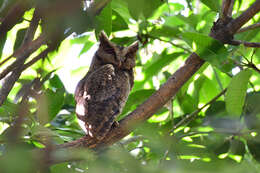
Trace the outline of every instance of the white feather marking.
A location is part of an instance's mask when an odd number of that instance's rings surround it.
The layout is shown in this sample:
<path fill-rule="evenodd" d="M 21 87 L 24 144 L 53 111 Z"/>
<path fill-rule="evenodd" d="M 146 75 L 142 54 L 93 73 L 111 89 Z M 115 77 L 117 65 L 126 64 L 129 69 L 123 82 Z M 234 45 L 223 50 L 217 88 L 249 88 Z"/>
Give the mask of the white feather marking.
<path fill-rule="evenodd" d="M 86 90 L 83 94 L 83 98 L 87 100 L 90 100 L 91 96 L 87 94 Z"/>
<path fill-rule="evenodd" d="M 93 135 L 89 130 L 88 134 L 92 137 L 93 137 Z"/>
<path fill-rule="evenodd" d="M 85 133 L 86 134 L 88 134 L 88 131 L 85 126 L 85 122 L 79 119 L 78 118 L 78 123 L 81 128 Z"/>
<path fill-rule="evenodd" d="M 85 108 L 83 104 L 81 103 L 82 104 L 77 104 L 76 107 L 76 113 L 80 116 L 84 116 L 85 114 Z"/>

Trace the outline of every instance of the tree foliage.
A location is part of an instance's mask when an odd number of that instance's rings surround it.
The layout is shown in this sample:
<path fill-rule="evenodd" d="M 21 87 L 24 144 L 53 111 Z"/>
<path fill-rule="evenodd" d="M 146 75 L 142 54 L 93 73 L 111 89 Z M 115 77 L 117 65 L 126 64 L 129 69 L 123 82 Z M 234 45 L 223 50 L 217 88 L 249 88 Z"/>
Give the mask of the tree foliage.
<path fill-rule="evenodd" d="M 158 0 L 96 0 L 88 6 L 88 1 L 74 0 L 2 0 L 0 4 L 0 141 L 0 172 L 19 172 L 23 173 L 34 172 L 156 172 L 226 172 L 259 172 L 260 151 L 260 65 L 260 45 L 259 20 L 260 0 L 238 0 L 234 2 L 230 0 L 190 0 L 182 1 Z M 92 53 L 98 44 L 97 36 L 103 29 L 114 42 L 120 45 L 128 45 L 135 41 L 140 41 L 140 49 L 137 56 L 135 74 L 135 83 L 122 113 L 118 119 L 125 128 L 130 128 L 119 137 L 93 149 L 90 144 L 84 146 L 84 134 L 76 123 L 74 94 L 68 89 L 86 73 L 89 67 L 86 62 L 90 62 Z M 130 115 L 151 96 L 162 106 L 155 112 L 148 112 L 148 105 L 143 109 L 144 115 L 139 115 L 136 125 Z M 185 72 L 184 61 L 194 55 L 198 57 L 200 66 L 191 68 L 197 73 L 177 78 L 172 74 L 182 67 Z M 162 98 L 157 89 L 175 90 L 175 86 L 163 85 L 171 79 L 178 85 L 174 97 Z M 197 66 L 191 61 L 186 61 L 186 65 Z M 232 18 L 238 20 L 231 20 L 230 9 L 232 9 Z M 251 13 L 243 13 L 248 9 Z M 242 13 L 245 18 L 239 18 Z M 178 80 L 183 78 L 183 84 Z"/>

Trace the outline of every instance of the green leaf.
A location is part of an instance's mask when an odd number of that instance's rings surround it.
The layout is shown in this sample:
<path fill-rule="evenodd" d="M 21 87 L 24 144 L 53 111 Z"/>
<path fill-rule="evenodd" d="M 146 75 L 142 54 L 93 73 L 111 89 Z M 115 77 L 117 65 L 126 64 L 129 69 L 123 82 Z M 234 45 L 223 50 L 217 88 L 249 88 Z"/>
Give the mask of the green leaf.
<path fill-rule="evenodd" d="M 229 72 L 232 68 L 230 65 L 228 58 L 227 60 L 228 54 L 228 52 L 224 45 L 220 42 L 208 36 L 203 34 L 190 32 L 185 32 L 187 33 L 182 33 L 180 34 L 183 38 L 194 50 L 201 58 L 207 61 L 221 70 L 225 72 Z"/>
<path fill-rule="evenodd" d="M 250 139 L 250 140 L 247 141 L 247 145 L 249 150 L 253 157 L 253 158 L 259 162 L 260 162 L 260 142 L 255 140 Z"/>
<path fill-rule="evenodd" d="M 226 116 L 227 114 L 226 110 L 225 103 L 224 101 L 217 101 L 213 103 L 212 103 L 208 109 L 207 109 L 205 113 L 206 117 L 214 116 L 221 117 Z"/>
<path fill-rule="evenodd" d="M 93 42 L 89 41 L 87 41 L 84 45 L 84 46 L 81 50 L 79 54 L 79 56 L 87 52 L 94 44 Z"/>
<path fill-rule="evenodd" d="M 102 11 L 96 18 L 97 22 L 97 26 L 95 28 L 95 32 L 97 36 L 100 32 L 100 31 L 104 30 L 108 36 L 109 36 L 112 31 L 112 12 L 111 3 L 107 4 L 106 6 Z"/>
<path fill-rule="evenodd" d="M 260 92 L 252 92 L 254 93 L 249 93 L 246 98 L 245 106 L 245 110 L 247 114 L 255 115 L 260 114 L 260 107 L 258 106 L 260 102 Z"/>
<path fill-rule="evenodd" d="M 128 29 L 128 25 L 125 21 L 122 16 L 118 15 L 120 14 L 114 10 L 112 12 L 112 30 L 113 32 L 122 30 L 127 29 Z"/>
<path fill-rule="evenodd" d="M 224 143 L 216 148 L 215 150 L 214 148 L 214 153 L 217 155 L 224 154 L 222 153 L 227 153 L 230 147 L 230 142 L 231 141 L 228 140 L 224 141 Z"/>
<path fill-rule="evenodd" d="M 111 40 L 112 42 L 117 44 L 121 46 L 128 46 L 137 40 L 136 36 L 132 37 L 116 37 Z"/>
<path fill-rule="evenodd" d="M 181 108 L 184 113 L 184 114 L 188 114 L 193 112 L 193 111 L 197 109 L 197 106 L 196 99 L 191 96 L 190 95 L 186 93 L 181 95 L 182 94 L 177 93 L 177 99 L 179 104 Z"/>
<path fill-rule="evenodd" d="M 89 39 L 90 35 L 84 35 L 82 36 L 76 37 L 71 39 L 70 42 L 72 44 L 82 44 L 86 43 Z"/>
<path fill-rule="evenodd" d="M 2 122 L 1 117 L 6 117 L 15 116 L 16 111 L 18 107 L 17 104 L 15 104 L 11 102 L 8 100 L 4 102 L 3 105 L 0 106 L 0 122 L 1 120 Z"/>
<path fill-rule="evenodd" d="M 127 23 L 129 23 L 129 18 L 130 20 L 131 16 L 128 9 L 128 5 L 126 1 L 124 0 L 113 0 L 111 3 L 111 5 L 112 9 L 118 13 L 124 20 Z"/>
<path fill-rule="evenodd" d="M 65 88 L 61 80 L 58 75 L 55 74 L 51 79 L 49 79 L 50 84 L 53 88 L 58 89 L 65 90 Z"/>
<path fill-rule="evenodd" d="M 149 32 L 149 36 L 150 35 L 156 38 L 161 37 L 169 37 L 174 38 L 172 37 L 177 37 L 177 35 L 181 32 L 177 27 L 173 27 L 165 25 L 161 25 L 163 26 L 153 28 L 151 32 Z"/>
<path fill-rule="evenodd" d="M 46 94 L 47 98 L 48 111 L 50 119 L 54 119 L 52 118 L 54 117 L 58 114 L 62 107 L 64 102 L 64 91 L 63 89 L 59 89 L 55 92 L 50 90 L 47 90 Z"/>
<path fill-rule="evenodd" d="M 244 155 L 246 150 L 245 149 L 245 145 L 242 141 L 234 139 L 232 140 L 231 141 L 231 147 L 230 151 L 231 150 L 230 152 L 235 155 L 239 155 L 243 156 Z"/>
<path fill-rule="evenodd" d="M 220 8 L 220 1 L 218 0 L 201 0 L 201 2 L 205 4 L 207 7 L 216 12 L 218 12 Z"/>
<path fill-rule="evenodd" d="M 38 104 L 37 115 L 39 119 L 40 124 L 44 125 L 54 118 L 60 111 L 63 105 L 64 101 L 64 89 L 56 89 L 55 91 L 48 89 L 44 92 L 44 93 L 42 97 L 38 100 Z"/>
<path fill-rule="evenodd" d="M 235 76 L 232 79 L 227 89 L 226 98 L 225 96 L 226 106 L 227 111 L 230 115 L 234 115 L 238 116 L 241 115 L 243 107 L 245 100 L 246 93 L 247 89 L 247 84 L 248 86 L 249 79 L 252 73 L 251 71 L 247 69 L 240 72 Z"/>
<path fill-rule="evenodd" d="M 183 54 L 183 52 L 178 52 L 170 54 L 167 54 L 166 51 L 165 51 L 160 54 L 161 55 L 155 55 L 158 57 L 154 57 L 152 58 L 156 58 L 149 66 L 144 69 L 145 73 L 145 78 L 148 79 L 149 79 L 155 75 L 157 75 L 162 69 L 164 67 L 168 65 L 173 61 L 179 57 L 179 56 Z"/>
<path fill-rule="evenodd" d="M 26 35 L 27 28 L 22 28 L 24 29 L 21 29 L 17 32 L 16 37 L 15 43 L 14 46 L 14 50 L 17 50 L 21 45 L 24 39 L 25 33 Z"/>
<path fill-rule="evenodd" d="M 258 129 L 259 131 L 260 127 L 259 125 L 260 123 L 260 119 L 259 117 L 260 113 L 260 109 L 259 105 L 260 101 L 260 92 L 252 92 L 254 93 L 249 93 L 246 97 L 246 99 L 244 109 L 244 114 L 245 114 L 244 118 L 246 125 L 250 130 L 253 129 Z"/>
<path fill-rule="evenodd" d="M 159 6 L 163 4 L 164 3 L 160 0 L 127 0 L 128 6 L 129 11 L 132 17 L 136 20 L 137 20 L 142 17 L 149 18 Z"/>
<path fill-rule="evenodd" d="M 157 19 L 162 16 L 166 13 L 168 14 L 180 12 L 180 11 L 184 10 L 185 7 L 182 4 L 178 3 L 174 3 L 168 2 L 170 3 L 165 3 L 158 8 L 157 9 L 154 13 L 152 17 L 153 19 Z"/>
<path fill-rule="evenodd" d="M 94 44 L 95 43 L 89 40 L 90 35 L 85 35 L 83 36 L 77 37 L 75 38 L 70 40 L 70 43 L 73 44 L 84 44 L 84 45 L 79 54 L 79 56 L 83 54 L 89 50 Z"/>
<path fill-rule="evenodd" d="M 179 17 L 175 15 L 176 16 L 169 16 L 165 18 L 165 24 L 164 25 L 172 27 L 181 26 L 186 24 L 186 22 Z"/>

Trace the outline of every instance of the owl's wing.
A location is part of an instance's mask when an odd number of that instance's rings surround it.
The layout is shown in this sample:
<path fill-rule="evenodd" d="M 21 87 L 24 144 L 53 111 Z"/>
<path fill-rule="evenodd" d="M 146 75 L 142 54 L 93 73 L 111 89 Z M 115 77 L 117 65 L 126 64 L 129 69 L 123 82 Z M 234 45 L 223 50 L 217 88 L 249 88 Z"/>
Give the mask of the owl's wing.
<path fill-rule="evenodd" d="M 77 103 L 76 112 L 79 119 L 80 119 L 84 116 L 85 129 L 86 134 L 101 140 L 107 133 L 111 128 L 116 116 L 120 113 L 130 91 L 130 85 L 128 76 L 122 71 L 117 72 L 111 63 L 103 66 L 96 71 L 91 74 L 87 79 L 80 84 L 78 89 L 80 94 L 76 97 Z"/>

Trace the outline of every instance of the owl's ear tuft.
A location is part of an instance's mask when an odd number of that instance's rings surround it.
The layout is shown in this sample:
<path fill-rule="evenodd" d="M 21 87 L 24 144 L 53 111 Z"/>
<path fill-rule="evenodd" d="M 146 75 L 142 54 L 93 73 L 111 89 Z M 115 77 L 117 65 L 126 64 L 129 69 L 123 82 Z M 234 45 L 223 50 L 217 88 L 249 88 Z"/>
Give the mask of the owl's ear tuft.
<path fill-rule="evenodd" d="M 111 42 L 110 41 L 104 31 L 101 31 L 100 36 L 99 34 L 100 47 L 103 48 L 104 51 L 108 53 L 112 53 L 110 54 L 114 53 L 114 47 L 115 47 L 113 43 Z"/>
<path fill-rule="evenodd" d="M 135 42 L 131 45 L 128 47 L 127 54 L 135 54 L 137 51 L 139 47 L 138 41 Z"/>
<path fill-rule="evenodd" d="M 106 47 L 112 47 L 113 43 L 110 42 L 107 36 L 104 31 L 101 31 L 100 35 L 99 36 L 100 45 Z"/>

